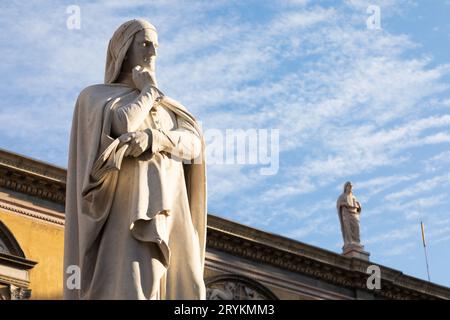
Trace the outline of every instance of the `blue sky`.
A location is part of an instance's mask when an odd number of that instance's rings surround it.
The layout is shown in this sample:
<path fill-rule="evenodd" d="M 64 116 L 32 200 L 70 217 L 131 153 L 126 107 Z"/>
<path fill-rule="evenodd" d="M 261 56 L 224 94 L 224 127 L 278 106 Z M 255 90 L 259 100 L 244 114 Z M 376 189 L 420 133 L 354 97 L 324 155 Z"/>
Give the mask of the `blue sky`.
<path fill-rule="evenodd" d="M 398 269 L 409 275 L 427 279 L 419 226 L 420 220 L 425 222 L 432 282 L 450 286 L 450 70 L 450 0 L 316 1 L 301 0 L 255 1 L 183 1 L 14 1 L 2 2 L 0 13 L 0 70 L 4 80 L 0 89 L 0 147 L 66 168 L 69 131 L 74 104 L 79 92 L 86 86 L 102 82 L 108 40 L 120 23 L 135 17 L 145 17 L 158 27 L 160 44 L 157 75 L 161 90 L 182 103 L 201 120 L 204 130 L 248 129 L 279 130 L 279 171 L 274 175 L 261 175 L 259 164 L 208 164 L 209 212 L 245 224 L 337 252 L 341 250 L 342 243 L 335 202 L 345 181 L 354 181 L 356 195 L 362 203 L 362 239 L 374 262 Z M 81 12 L 81 29 L 69 30 L 66 25 L 68 5 L 79 5 Z M 368 29 L 366 8 L 372 4 L 381 8 L 381 30 Z"/>

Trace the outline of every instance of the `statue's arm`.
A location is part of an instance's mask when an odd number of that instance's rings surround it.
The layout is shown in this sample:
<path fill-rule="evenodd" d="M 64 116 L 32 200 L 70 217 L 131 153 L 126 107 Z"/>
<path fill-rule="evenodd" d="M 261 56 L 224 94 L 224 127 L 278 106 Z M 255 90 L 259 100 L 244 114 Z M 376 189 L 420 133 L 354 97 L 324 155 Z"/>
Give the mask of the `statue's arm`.
<path fill-rule="evenodd" d="M 152 152 L 167 152 L 180 158 L 187 160 L 191 160 L 199 156 L 201 149 L 201 141 L 197 134 L 192 129 L 185 120 L 178 116 L 177 117 L 177 128 L 169 131 L 164 131 L 161 129 L 150 129 L 152 134 Z"/>
<path fill-rule="evenodd" d="M 112 134 L 117 137 L 123 134 L 136 131 L 146 118 L 152 107 L 155 100 L 159 95 L 158 91 L 154 87 L 148 86 L 142 90 L 139 96 L 132 102 L 116 109 L 112 111 L 111 126 Z"/>
<path fill-rule="evenodd" d="M 356 207 L 358 212 L 361 212 L 362 208 L 360 202 L 358 201 L 356 201 Z"/>

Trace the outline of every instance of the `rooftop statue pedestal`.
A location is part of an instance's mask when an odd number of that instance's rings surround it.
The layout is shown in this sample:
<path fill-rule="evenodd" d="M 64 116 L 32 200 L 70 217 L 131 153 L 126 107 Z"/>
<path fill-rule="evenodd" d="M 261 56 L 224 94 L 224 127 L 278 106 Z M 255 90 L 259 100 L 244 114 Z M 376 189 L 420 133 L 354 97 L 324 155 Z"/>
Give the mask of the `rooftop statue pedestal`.
<path fill-rule="evenodd" d="M 369 259 L 370 253 L 364 250 L 364 246 L 359 244 L 348 244 L 343 247 L 343 251 L 342 255 L 352 258 L 356 258 L 364 260 L 369 261 Z"/>

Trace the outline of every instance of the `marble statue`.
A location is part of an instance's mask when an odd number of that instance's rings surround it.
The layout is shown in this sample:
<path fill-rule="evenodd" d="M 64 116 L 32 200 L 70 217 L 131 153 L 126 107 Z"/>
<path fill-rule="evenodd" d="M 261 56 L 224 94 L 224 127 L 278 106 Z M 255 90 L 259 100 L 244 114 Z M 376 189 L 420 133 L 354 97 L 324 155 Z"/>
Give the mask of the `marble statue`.
<path fill-rule="evenodd" d="M 342 194 L 339 197 L 337 201 L 337 209 L 339 217 L 344 244 L 343 251 L 345 253 L 353 249 L 358 249 L 362 250 L 363 247 L 360 242 L 360 223 L 361 205 L 353 194 L 353 187 L 350 181 L 344 184 L 344 189 Z"/>
<path fill-rule="evenodd" d="M 136 19 L 123 23 L 115 32 L 108 44 L 104 83 L 87 87 L 80 93 L 75 106 L 70 140 L 66 197 L 64 272 L 64 298 L 70 299 L 205 299 L 206 291 L 203 277 L 206 237 L 206 192 L 205 145 L 203 135 L 196 119 L 183 105 L 163 94 L 156 81 L 155 64 L 158 46 L 158 35 L 155 27 L 145 20 Z M 79 286 L 67 286 L 73 275 L 67 271 L 75 265 L 80 271 Z"/>

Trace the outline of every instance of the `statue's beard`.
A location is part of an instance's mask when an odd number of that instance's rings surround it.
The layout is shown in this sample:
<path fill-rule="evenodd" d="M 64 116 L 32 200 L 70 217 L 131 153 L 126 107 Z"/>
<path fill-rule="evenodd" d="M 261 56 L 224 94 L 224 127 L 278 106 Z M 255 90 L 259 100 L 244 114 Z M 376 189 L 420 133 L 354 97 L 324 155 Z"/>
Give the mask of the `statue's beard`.
<path fill-rule="evenodd" d="M 150 57 L 144 57 L 143 59 L 143 63 L 142 67 L 143 67 L 147 69 L 152 72 L 156 71 L 155 70 L 155 59 L 154 57 L 148 58 Z"/>

